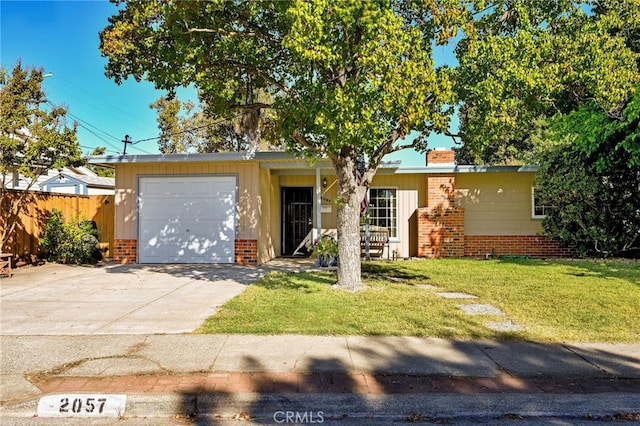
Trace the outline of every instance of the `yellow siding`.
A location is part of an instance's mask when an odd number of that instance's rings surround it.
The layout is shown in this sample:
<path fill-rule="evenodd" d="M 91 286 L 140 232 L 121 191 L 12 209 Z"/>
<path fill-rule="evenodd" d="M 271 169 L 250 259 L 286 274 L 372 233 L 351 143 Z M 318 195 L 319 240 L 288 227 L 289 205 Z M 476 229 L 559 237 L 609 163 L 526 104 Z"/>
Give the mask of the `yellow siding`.
<path fill-rule="evenodd" d="M 137 200 L 138 176 L 160 175 L 213 174 L 238 175 L 238 218 L 237 239 L 257 239 L 259 232 L 259 172 L 258 164 L 254 162 L 232 163 L 204 163 L 169 163 L 147 164 L 143 163 L 123 164 L 116 164 L 116 214 L 115 239 L 137 239 Z"/>
<path fill-rule="evenodd" d="M 272 233 L 271 238 L 273 242 L 275 256 L 279 256 L 281 253 L 281 223 L 280 200 L 280 176 L 276 175 L 271 175 L 270 200 L 270 209 L 272 213 L 270 222 L 271 224 L 271 229 Z"/>
<path fill-rule="evenodd" d="M 271 202 L 274 189 L 274 179 L 269 170 L 259 170 L 259 201 L 258 199 L 259 223 L 258 254 L 258 263 L 261 264 L 275 257 L 276 256 L 275 245 L 275 241 L 279 239 L 274 233 L 274 229 L 272 217 L 277 214 L 277 210 L 274 210 Z"/>
<path fill-rule="evenodd" d="M 458 207 L 465 207 L 465 235 L 535 235 L 541 231 L 541 220 L 532 219 L 531 190 L 535 173 L 490 173 L 462 173 L 456 175 L 456 200 Z"/>

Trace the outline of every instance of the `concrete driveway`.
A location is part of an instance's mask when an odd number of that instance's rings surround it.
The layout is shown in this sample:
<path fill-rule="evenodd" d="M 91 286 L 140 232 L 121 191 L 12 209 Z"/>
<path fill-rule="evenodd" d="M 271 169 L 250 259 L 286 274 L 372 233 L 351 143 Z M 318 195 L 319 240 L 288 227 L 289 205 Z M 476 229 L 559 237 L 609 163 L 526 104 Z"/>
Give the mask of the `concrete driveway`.
<path fill-rule="evenodd" d="M 42 266 L 18 268 L 12 278 L 0 277 L 0 335 L 168 334 L 191 332 L 197 328 L 224 303 L 239 294 L 250 284 L 262 276 L 269 269 L 224 265 L 111 265 L 95 267 L 49 264 Z"/>

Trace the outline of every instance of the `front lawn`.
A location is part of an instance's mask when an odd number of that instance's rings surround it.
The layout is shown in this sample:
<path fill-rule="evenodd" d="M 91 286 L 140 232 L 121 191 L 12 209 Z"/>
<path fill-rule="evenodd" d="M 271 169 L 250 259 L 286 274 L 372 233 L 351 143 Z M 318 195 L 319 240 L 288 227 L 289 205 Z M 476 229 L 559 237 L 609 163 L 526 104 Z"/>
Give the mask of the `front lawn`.
<path fill-rule="evenodd" d="M 608 261 L 474 260 L 447 259 L 398 262 L 371 262 L 363 264 L 363 277 L 369 289 L 355 294 L 331 289 L 336 277 L 331 273 L 271 273 L 249 287 L 246 291 L 223 306 L 217 314 L 209 318 L 197 332 L 212 333 L 343 335 L 403 335 L 454 338 L 526 339 L 542 341 L 640 342 L 640 263 L 632 261 Z M 493 305 L 504 312 L 506 316 L 468 315 L 457 306 L 468 303 Z M 489 321 L 498 322 L 510 321 L 524 327 L 523 331 L 495 332 L 486 326 Z M 444 299 L 437 292 L 461 292 L 475 296 L 479 299 Z M 438 287 L 434 289 L 417 286 L 425 284 Z"/>

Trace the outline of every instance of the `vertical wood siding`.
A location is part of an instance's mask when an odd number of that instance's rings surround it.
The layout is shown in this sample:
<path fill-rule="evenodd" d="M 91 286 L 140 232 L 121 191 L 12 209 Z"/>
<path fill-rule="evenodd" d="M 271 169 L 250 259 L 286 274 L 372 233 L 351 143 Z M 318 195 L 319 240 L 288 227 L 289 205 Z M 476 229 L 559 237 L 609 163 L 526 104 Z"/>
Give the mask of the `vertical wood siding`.
<path fill-rule="evenodd" d="M 111 256 L 113 252 L 114 232 L 114 195 L 90 195 L 56 194 L 40 192 L 29 192 L 25 208 L 18 217 L 17 225 L 8 242 L 2 249 L 3 252 L 10 252 L 18 256 L 34 254 L 39 254 L 39 238 L 48 217 L 54 209 L 60 210 L 65 221 L 68 222 L 77 217 L 85 220 L 94 221 L 98 229 L 98 239 L 103 247 L 108 249 L 104 256 Z M 8 191 L 6 197 L 18 197 L 21 191 Z M 3 222 L 7 219 L 2 217 Z"/>

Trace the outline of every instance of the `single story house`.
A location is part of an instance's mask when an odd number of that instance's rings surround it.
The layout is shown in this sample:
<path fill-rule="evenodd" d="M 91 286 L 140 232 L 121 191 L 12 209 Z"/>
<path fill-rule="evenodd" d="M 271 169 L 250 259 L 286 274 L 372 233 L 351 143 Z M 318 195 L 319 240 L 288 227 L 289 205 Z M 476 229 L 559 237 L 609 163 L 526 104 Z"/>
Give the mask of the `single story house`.
<path fill-rule="evenodd" d="M 114 166 L 116 171 L 114 260 L 121 262 L 146 263 L 229 263 L 257 265 L 276 257 L 293 255 L 302 241 L 312 235 L 336 228 L 336 178 L 329 161 L 321 159 L 314 163 L 282 152 L 107 156 L 92 158 L 92 163 Z M 373 180 L 368 196 L 371 224 L 388 229 L 389 243 L 384 256 L 411 257 L 484 257 L 488 254 L 518 254 L 536 256 L 561 256 L 570 254 L 569 250 L 540 235 L 545 206 L 538 205 L 534 192 L 535 166 L 468 166 L 455 164 L 453 151 L 438 149 L 427 154 L 426 166 L 405 168 L 398 162 L 384 162 Z"/>

